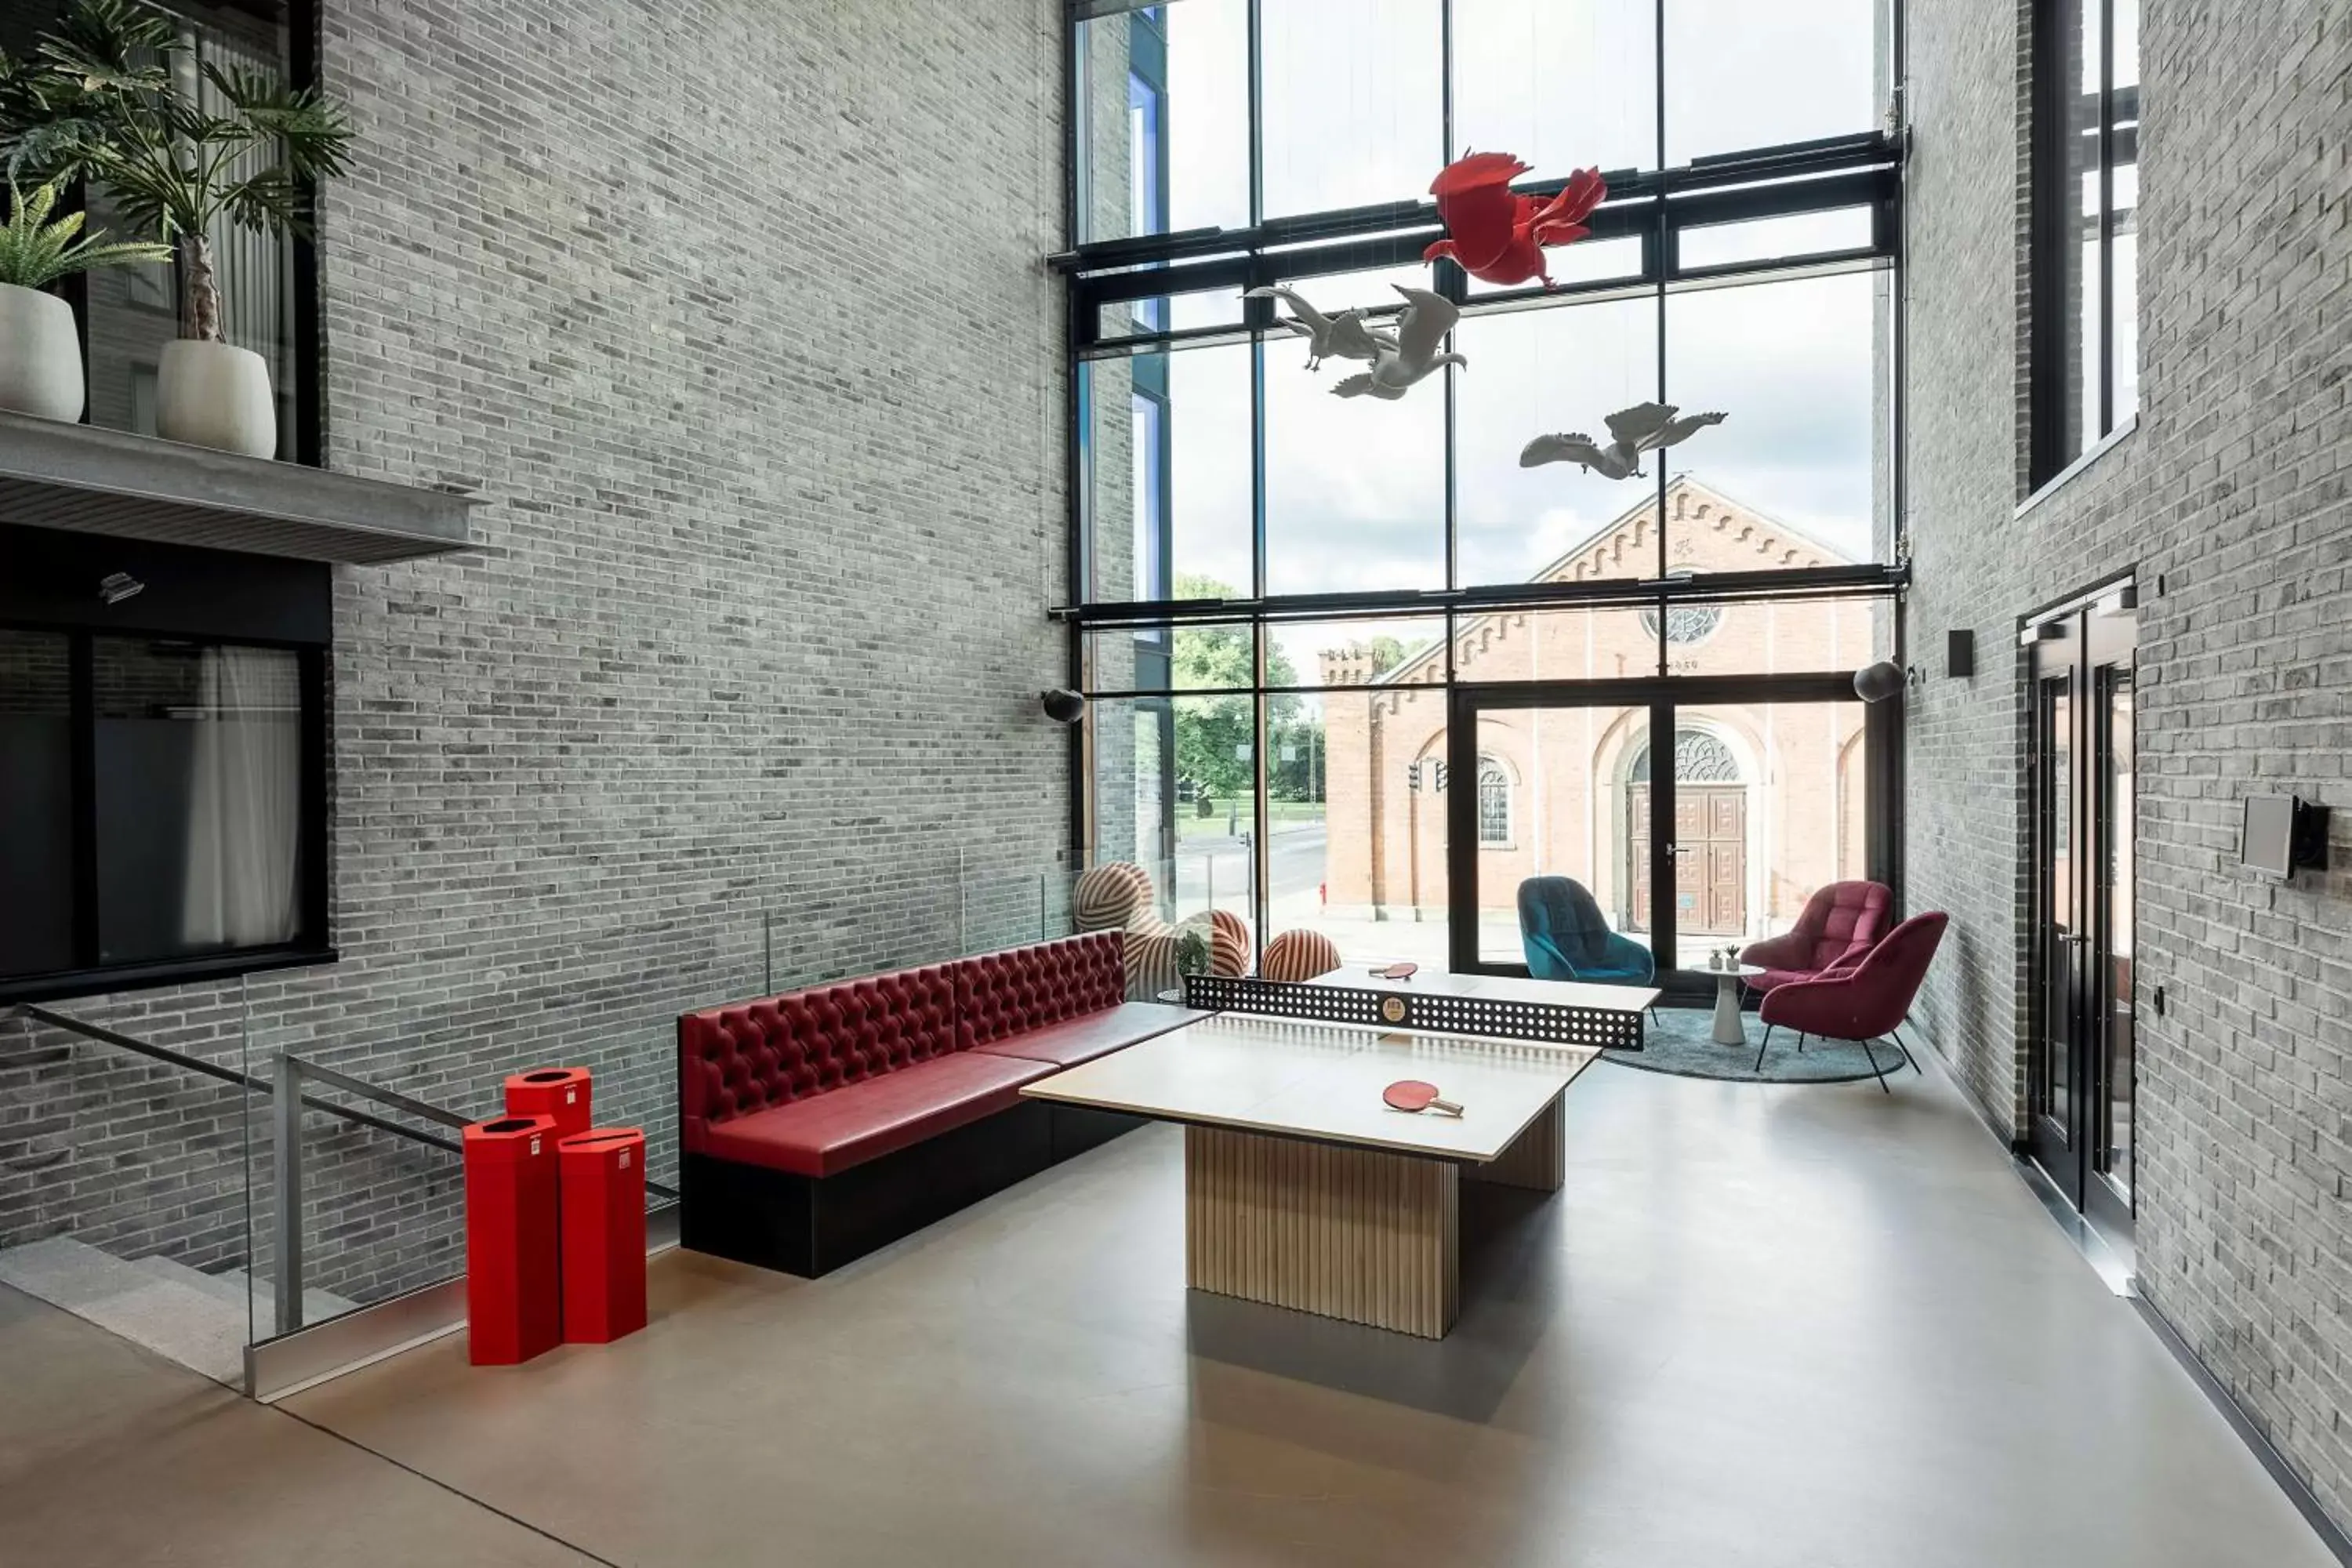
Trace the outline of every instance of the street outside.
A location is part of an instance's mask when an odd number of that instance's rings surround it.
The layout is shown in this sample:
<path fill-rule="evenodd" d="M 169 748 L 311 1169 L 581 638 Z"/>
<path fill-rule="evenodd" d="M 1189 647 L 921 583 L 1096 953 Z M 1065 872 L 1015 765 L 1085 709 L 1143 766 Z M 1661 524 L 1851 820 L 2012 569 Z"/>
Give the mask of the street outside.
<path fill-rule="evenodd" d="M 1287 930 L 1312 929 L 1331 938 L 1348 963 L 1411 961 L 1439 972 L 1449 967 L 1448 931 L 1444 916 L 1433 913 L 1417 921 L 1403 909 L 1392 919 L 1334 918 L 1326 911 L 1320 893 L 1326 874 L 1326 829 L 1319 818 L 1277 821 L 1269 841 L 1270 892 L 1267 940 Z M 1186 914 L 1215 906 L 1252 919 L 1251 848 L 1244 836 L 1221 832 L 1190 836 L 1181 840 L 1175 872 L 1177 911 Z M 1516 919 L 1509 910 L 1488 910 L 1482 915 L 1483 954 L 1503 962 L 1517 962 L 1521 951 Z"/>
<path fill-rule="evenodd" d="M 1289 930 L 1312 929 L 1330 937 L 1349 963 L 1410 961 L 1439 972 L 1450 968 L 1448 928 L 1443 914 L 1433 912 L 1416 921 L 1409 910 L 1398 909 L 1386 920 L 1333 917 L 1324 907 L 1321 892 L 1326 875 L 1327 832 L 1321 819 L 1299 816 L 1276 822 L 1269 844 L 1270 896 L 1267 940 Z M 1254 920 L 1247 823 L 1239 833 L 1224 831 L 1234 824 L 1231 816 L 1198 826 L 1214 829 L 1181 838 L 1175 867 L 1175 910 L 1183 916 L 1214 907 Z M 1522 946 L 1514 910 L 1482 910 L 1480 955 L 1488 962 L 1521 963 Z M 1728 942 L 1744 943 L 1768 934 L 1760 931 L 1740 937 L 1688 935 L 1678 944 L 1694 969 L 1704 965 L 1706 952 Z"/>

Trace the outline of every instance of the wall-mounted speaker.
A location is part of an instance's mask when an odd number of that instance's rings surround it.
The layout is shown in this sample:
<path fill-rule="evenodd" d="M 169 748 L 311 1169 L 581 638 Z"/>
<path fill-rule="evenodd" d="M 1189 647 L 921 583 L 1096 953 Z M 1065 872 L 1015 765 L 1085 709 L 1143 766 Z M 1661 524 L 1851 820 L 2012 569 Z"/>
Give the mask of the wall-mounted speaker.
<path fill-rule="evenodd" d="M 1949 629 L 1947 635 L 1947 677 L 1963 679 L 1973 678 L 1976 672 L 1974 638 L 1972 629 Z"/>

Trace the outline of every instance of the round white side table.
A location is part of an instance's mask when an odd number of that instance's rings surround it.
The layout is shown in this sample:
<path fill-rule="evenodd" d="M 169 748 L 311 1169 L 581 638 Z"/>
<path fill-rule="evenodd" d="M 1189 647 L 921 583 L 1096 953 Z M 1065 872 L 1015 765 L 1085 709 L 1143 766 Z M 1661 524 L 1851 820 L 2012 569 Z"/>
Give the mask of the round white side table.
<path fill-rule="evenodd" d="M 1748 1043 L 1744 1032 L 1739 1004 L 1739 987 L 1742 980 L 1762 974 L 1765 971 L 1762 966 L 1741 963 L 1730 968 L 1710 968 L 1702 972 L 1717 976 L 1718 992 L 1713 1017 L 1712 1038 L 1715 1043 L 1725 1046 L 1744 1046 Z"/>

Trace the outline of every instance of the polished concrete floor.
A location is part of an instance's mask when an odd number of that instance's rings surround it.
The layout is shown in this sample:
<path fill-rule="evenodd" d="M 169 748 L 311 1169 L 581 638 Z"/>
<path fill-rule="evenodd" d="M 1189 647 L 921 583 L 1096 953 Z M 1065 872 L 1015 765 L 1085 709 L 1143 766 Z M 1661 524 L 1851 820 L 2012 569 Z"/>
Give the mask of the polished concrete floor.
<path fill-rule="evenodd" d="M 289 1568 L 329 1563 L 361 1568 L 566 1568 L 590 1561 L 566 1547 L 331 1435 L 248 1401 L 200 1374 L 10 1288 L 0 1285 L 0 1564 L 26 1568 L 171 1563 L 179 1568 Z"/>
<path fill-rule="evenodd" d="M 1895 1087 L 1760 1088 L 1598 1068 L 1570 1092 L 1569 1186 L 1555 1197 L 1480 1189 L 1462 1322 L 1444 1342 L 1422 1342 L 1182 1290 L 1180 1142 L 1163 1128 L 1126 1138 L 824 1281 L 805 1283 L 680 1253 L 656 1260 L 655 1324 L 615 1347 L 565 1349 L 522 1369 L 471 1370 L 453 1338 L 289 1399 L 299 1415 L 616 1564 L 1609 1564 L 1635 1568 L 2005 1565 L 2322 1568 L 2334 1560 L 2132 1310 L 2076 1255 L 1936 1069 Z M 152 1439 L 129 1416 L 29 1466 L 60 1479 L 132 1457 L 156 1501 L 148 1518 L 89 1542 L 45 1527 L 26 1560 L 57 1568 L 126 1561 L 123 1532 L 173 1518 L 184 1472 L 228 1468 L 205 1528 L 294 1535 L 344 1494 L 371 1520 L 409 1476 L 347 1451 L 337 1476 L 290 1474 L 192 1438 L 163 1405 Z M 485 1511 L 462 1545 L 412 1550 L 409 1562 L 545 1561 L 511 1521 Z M 285 1446 L 327 1441 L 278 1414 L 244 1407 L 238 1419 L 286 1424 Z M 28 1465 L 8 1459 L 0 1487 L 17 1486 Z M 16 1522 L 0 1509 L 0 1559 Z M 310 1562 L 373 1562 L 322 1549 Z M 417 1517 L 463 1505 L 441 1493 Z"/>

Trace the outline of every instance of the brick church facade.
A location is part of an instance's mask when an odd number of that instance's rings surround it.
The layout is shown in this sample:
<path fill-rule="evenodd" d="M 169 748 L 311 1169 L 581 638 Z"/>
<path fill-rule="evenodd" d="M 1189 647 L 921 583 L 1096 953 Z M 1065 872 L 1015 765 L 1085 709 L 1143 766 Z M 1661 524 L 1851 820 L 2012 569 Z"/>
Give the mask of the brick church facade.
<path fill-rule="evenodd" d="M 1325 652 L 1320 674 L 1327 686 L 1366 688 L 1363 701 L 1334 691 L 1326 700 L 1328 812 L 1324 902 L 1334 919 L 1442 920 L 1448 906 L 1446 791 L 1465 784 L 1479 790 L 1478 907 L 1507 912 L 1523 878 L 1559 873 L 1586 883 L 1620 930 L 1645 931 L 1651 920 L 1646 876 L 1652 746 L 1647 709 L 1559 707 L 1482 711 L 1475 782 L 1445 777 L 1448 713 L 1442 647 L 1421 649 L 1383 671 L 1362 646 Z M 1847 703 L 1683 704 L 1676 709 L 1677 925 L 1684 939 L 1740 939 L 1785 929 L 1814 888 L 1863 872 L 1864 765 L 1863 705 Z M 1639 677 L 1655 668 L 1655 610 L 1609 607 L 1513 611 L 1465 618 L 1454 632 L 1457 683 L 1577 681 Z M 1666 624 L 1670 674 L 1845 672 L 1870 661 L 1874 612 L 1868 605 L 1832 601 L 1680 607 Z M 1671 565 L 1703 573 L 1841 564 L 1841 556 L 1686 477 L 1666 491 Z M 1635 577 L 1654 557 L 1659 505 L 1654 494 L 1547 567 L 1537 582 Z"/>

